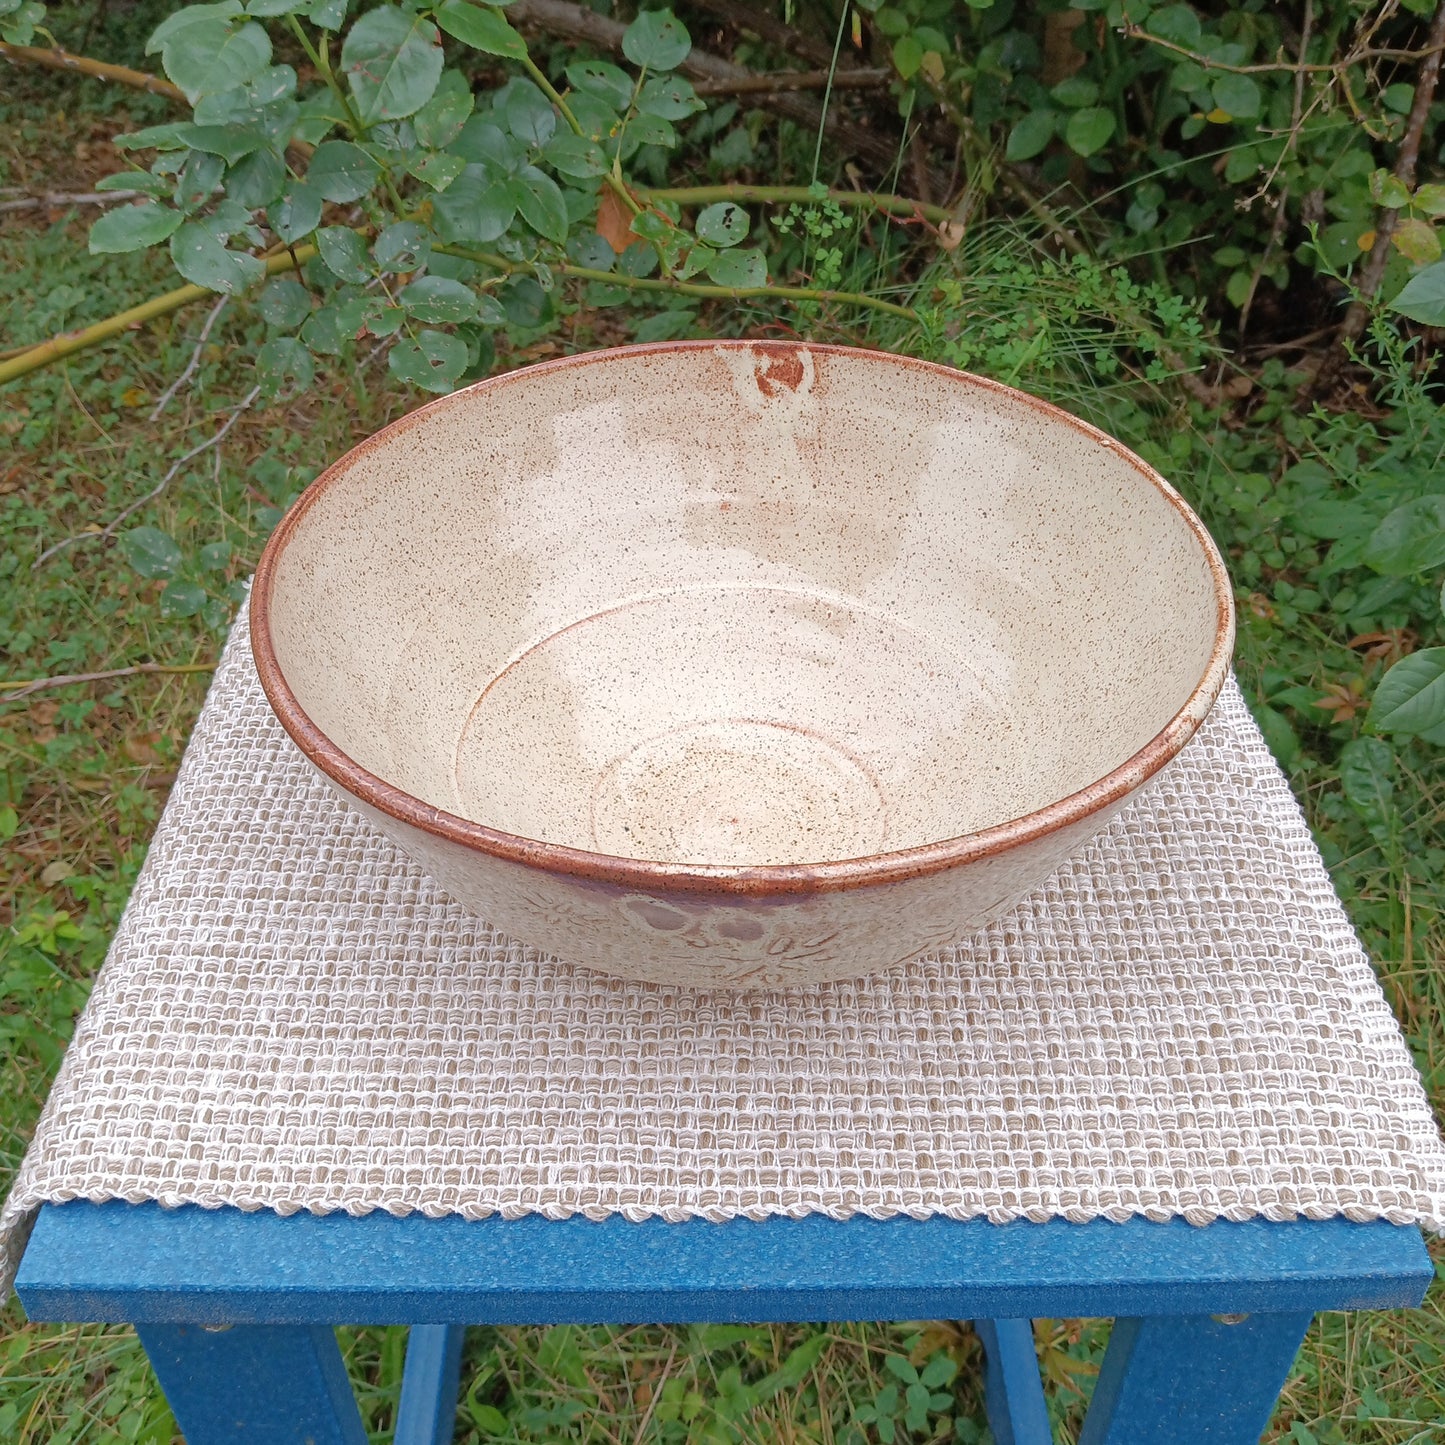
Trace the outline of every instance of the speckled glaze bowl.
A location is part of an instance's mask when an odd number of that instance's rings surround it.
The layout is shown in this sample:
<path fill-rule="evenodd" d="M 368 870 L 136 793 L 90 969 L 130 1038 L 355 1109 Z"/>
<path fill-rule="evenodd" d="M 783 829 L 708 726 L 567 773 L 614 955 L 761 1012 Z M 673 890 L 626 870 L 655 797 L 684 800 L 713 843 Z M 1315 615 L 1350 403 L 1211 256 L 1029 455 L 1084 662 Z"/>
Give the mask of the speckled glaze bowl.
<path fill-rule="evenodd" d="M 261 680 L 281 722 L 320 771 L 453 896 L 517 938 L 574 963 L 651 981 L 702 987 L 794 986 L 885 969 L 961 938 L 999 915 L 1088 839 L 1196 730 L 1225 680 L 1234 628 L 1227 574 L 1203 526 L 1158 474 L 1109 437 L 1041 402 L 964 372 L 848 348 L 756 342 L 669 344 L 574 356 L 482 383 L 421 408 L 357 447 L 312 484 L 274 533 L 256 573 L 250 623 Z"/>

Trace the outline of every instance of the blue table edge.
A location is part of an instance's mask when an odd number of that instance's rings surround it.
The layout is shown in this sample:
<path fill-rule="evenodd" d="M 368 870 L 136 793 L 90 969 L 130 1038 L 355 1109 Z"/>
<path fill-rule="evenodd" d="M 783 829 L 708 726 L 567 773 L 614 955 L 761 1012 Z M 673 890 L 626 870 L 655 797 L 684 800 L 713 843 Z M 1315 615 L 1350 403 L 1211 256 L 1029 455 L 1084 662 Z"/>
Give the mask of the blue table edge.
<path fill-rule="evenodd" d="M 1344 1219 L 1216 1221 L 1015 1221 L 807 1216 L 723 1221 L 524 1216 L 515 1219 L 296 1213 L 77 1201 L 41 1207 L 17 1275 L 16 1291 L 31 1320 L 181 1323 L 602 1323 L 1136 1316 L 1403 1307 L 1419 1304 L 1435 1271 L 1418 1228 Z"/>

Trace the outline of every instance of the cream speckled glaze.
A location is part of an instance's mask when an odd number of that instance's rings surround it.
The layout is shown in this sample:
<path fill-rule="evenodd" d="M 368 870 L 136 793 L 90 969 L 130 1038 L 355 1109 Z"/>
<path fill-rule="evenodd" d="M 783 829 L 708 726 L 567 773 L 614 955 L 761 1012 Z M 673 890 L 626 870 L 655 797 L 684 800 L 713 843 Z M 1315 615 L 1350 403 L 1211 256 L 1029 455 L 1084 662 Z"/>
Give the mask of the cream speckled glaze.
<path fill-rule="evenodd" d="M 1032 398 L 961 372 L 876 352 L 769 342 L 694 342 L 592 353 L 519 371 L 431 403 L 356 448 L 310 486 L 268 543 L 253 588 L 252 639 L 263 686 L 284 726 L 330 780 L 456 897 L 514 936 L 573 962 L 662 983 L 777 987 L 852 976 L 908 960 L 973 932 L 1035 886 L 1184 745 L 1214 702 L 1228 668 L 1234 620 L 1225 568 L 1201 524 L 1159 475 L 1106 435 Z"/>

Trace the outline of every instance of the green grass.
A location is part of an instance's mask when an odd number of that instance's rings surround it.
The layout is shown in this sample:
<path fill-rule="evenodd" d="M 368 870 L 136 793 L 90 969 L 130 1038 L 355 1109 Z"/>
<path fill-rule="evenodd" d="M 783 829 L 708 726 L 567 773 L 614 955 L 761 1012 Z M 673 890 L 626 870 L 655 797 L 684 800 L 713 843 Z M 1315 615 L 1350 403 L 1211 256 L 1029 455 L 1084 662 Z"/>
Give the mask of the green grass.
<path fill-rule="evenodd" d="M 420 400 L 389 383 L 379 360 L 328 372 L 299 400 L 246 412 L 222 446 L 202 454 L 133 520 L 171 535 L 213 604 L 207 614 L 167 618 L 158 599 L 164 583 L 139 576 L 116 546 L 80 542 L 33 572 L 32 559 L 62 537 L 98 529 L 151 486 L 246 394 L 261 326 L 246 304 L 225 311 L 192 381 L 154 424 L 149 410 L 191 356 L 204 305 L 8 388 L 0 402 L 0 672 L 9 680 L 138 664 L 202 665 L 216 658 L 235 597 L 279 511 L 324 462 Z M 1117 395 L 1080 389 L 1110 341 L 1050 307 L 1046 349 L 1021 336 L 1013 309 L 974 329 L 972 363 L 1100 409 L 1122 433 L 1181 478 L 1248 581 L 1241 613 L 1239 672 L 1253 700 L 1274 699 L 1294 741 L 1290 769 L 1438 1106 L 1445 1102 L 1445 938 L 1441 935 L 1445 769 L 1428 748 L 1401 749 L 1389 802 L 1372 812 L 1341 782 L 1340 750 L 1359 730 L 1359 718 L 1310 710 L 1309 697 L 1367 687 L 1373 665 L 1335 617 L 1288 607 L 1280 584 L 1298 573 L 1269 560 L 1278 528 L 1256 479 L 1282 446 L 1290 381 L 1281 375 L 1255 412 L 1224 423 L 1188 416 L 1170 394 L 1123 385 Z M 0 708 L 0 833 L 8 832 L 0 879 L 0 1189 L 11 1178 L 141 860 L 205 689 L 205 674 L 150 675 L 40 693 Z M 469 1336 L 458 1438 L 616 1441 L 662 1441 L 837 1441 L 879 1438 L 858 1414 L 888 1413 L 891 1358 L 950 1359 L 958 1371 L 927 1433 L 964 1441 L 983 1439 L 977 1340 L 965 1326 L 940 1323 L 814 1327 L 475 1330 Z M 1437 1288 L 1423 1311 L 1322 1316 L 1293 1370 L 1270 1439 L 1413 1443 L 1445 1433 L 1445 1292 Z M 124 1328 L 30 1326 L 11 1301 L 0 1346 L 0 1439 L 28 1442 L 170 1441 L 175 1429 L 133 1334 Z M 0 350 L 96 319 L 172 282 L 162 257 L 88 258 L 83 216 L 10 220 L 0 238 Z M 15 84 L 0 148 L 0 184 L 82 190 L 116 166 L 106 136 L 162 114 L 159 103 L 47 77 Z M 1107 1335 L 1106 1322 L 1040 1321 L 1037 1334 L 1060 1441 L 1074 1441 Z M 396 1410 L 404 1332 L 370 1329 L 342 1333 L 369 1430 L 382 1439 Z M 616 313 L 582 311 L 531 347 L 502 353 L 498 366 L 624 338 Z M 224 542 L 232 551 L 219 567 L 203 567 L 201 549 Z M 994 231 L 1001 246 L 1021 233 Z"/>

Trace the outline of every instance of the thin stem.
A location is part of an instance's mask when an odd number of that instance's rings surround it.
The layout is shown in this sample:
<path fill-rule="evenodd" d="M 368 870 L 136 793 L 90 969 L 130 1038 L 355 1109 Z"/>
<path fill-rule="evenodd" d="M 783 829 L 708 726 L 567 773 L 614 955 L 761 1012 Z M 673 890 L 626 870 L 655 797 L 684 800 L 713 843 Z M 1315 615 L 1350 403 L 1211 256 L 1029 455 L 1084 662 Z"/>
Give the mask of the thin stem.
<path fill-rule="evenodd" d="M 745 299 L 771 297 L 808 302 L 829 301 L 883 311 L 916 323 L 919 317 L 912 309 L 865 294 L 813 288 L 770 285 L 732 288 L 665 278 L 640 278 L 568 264 L 552 264 L 551 269 L 556 273 L 579 279 L 636 290 L 666 291 L 709 299 Z M 499 255 L 446 244 L 433 244 L 433 250 L 490 266 L 507 273 L 528 272 L 531 267 L 511 262 Z"/>
<path fill-rule="evenodd" d="M 822 198 L 809 186 L 767 186 L 736 184 L 722 184 L 709 186 L 642 189 L 637 193 L 648 201 L 669 201 L 684 205 L 705 205 L 720 201 L 752 202 L 765 204 L 808 203 L 824 198 L 844 208 L 873 209 L 904 217 L 920 216 L 939 225 L 951 218 L 946 208 L 898 195 L 830 189 Z"/>
<path fill-rule="evenodd" d="M 811 174 L 811 183 L 817 183 L 828 108 L 833 87 L 833 77 L 837 69 L 844 33 L 851 7 L 845 3 L 840 9 L 840 16 L 828 72 L 828 80 L 823 94 Z"/>
<path fill-rule="evenodd" d="M 192 674 L 214 672 L 216 663 L 201 663 L 177 665 L 144 663 L 125 667 L 86 673 L 59 675 L 29 679 L 0 679 L 0 703 L 12 702 L 42 690 L 110 680 L 129 676 L 155 674 Z"/>
<path fill-rule="evenodd" d="M 1243 65 L 1229 64 L 1153 34 L 1129 21 L 1120 29 L 1126 38 L 1140 40 L 1175 53 L 1192 61 L 1205 70 L 1247 75 L 1266 73 L 1328 73 L 1339 75 L 1352 66 L 1368 60 L 1381 59 L 1404 61 L 1422 61 L 1445 50 L 1445 43 L 1431 42 L 1419 50 L 1371 48 L 1348 53 L 1338 61 L 1324 63 L 1278 62 Z"/>
<path fill-rule="evenodd" d="M 143 303 L 86 328 L 62 334 L 26 349 L 12 359 L 0 363 L 0 385 L 23 376 L 81 350 L 117 335 L 134 326 L 170 313 L 196 300 L 215 297 L 215 292 L 197 285 L 187 285 Z M 293 253 L 283 252 L 264 259 L 267 275 L 283 273 L 305 263 L 318 253 L 313 246 L 302 245 Z"/>
<path fill-rule="evenodd" d="M 588 137 L 563 96 L 527 52 L 523 54 L 522 63 L 528 74 L 560 112 L 574 134 L 585 141 Z M 606 173 L 604 180 L 635 216 L 641 213 L 642 209 L 627 186 L 614 172 Z"/>
<path fill-rule="evenodd" d="M 259 396 L 261 388 L 256 385 L 239 404 L 233 408 L 225 422 L 211 437 L 191 448 L 176 461 L 162 479 L 148 492 L 128 505 L 101 530 L 70 535 L 41 552 L 30 569 L 34 572 L 53 556 L 70 546 L 82 543 L 110 540 L 125 520 L 160 495 L 185 465 L 197 456 L 220 445 L 236 424 L 242 414 L 252 406 Z"/>

